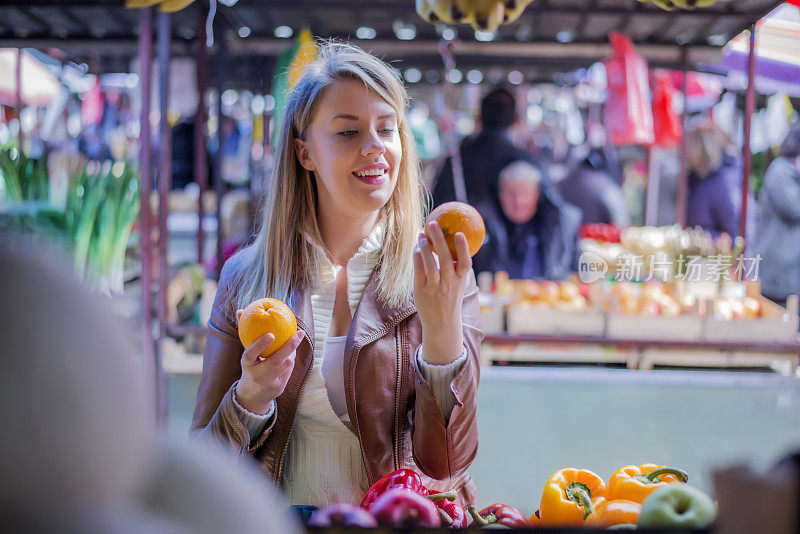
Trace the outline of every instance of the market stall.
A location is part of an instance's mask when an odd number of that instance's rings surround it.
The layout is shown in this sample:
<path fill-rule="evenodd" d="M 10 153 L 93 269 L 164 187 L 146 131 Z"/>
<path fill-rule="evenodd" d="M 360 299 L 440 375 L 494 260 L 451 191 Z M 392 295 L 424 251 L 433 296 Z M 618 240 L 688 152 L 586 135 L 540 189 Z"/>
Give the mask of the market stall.
<path fill-rule="evenodd" d="M 653 4 L 623 0 L 602 3 L 577 0 L 568 2 L 535 1 L 512 22 L 480 35 L 481 40 L 470 39 L 474 29 L 464 24 L 451 24 L 448 32 L 419 18 L 412 2 L 322 2 L 315 8 L 315 35 L 346 38 L 357 27 L 356 37 L 369 49 L 391 61 L 400 59 L 407 68 L 442 68 L 441 39 L 450 39 L 449 51 L 453 60 L 447 69 L 516 68 L 530 81 L 546 79 L 556 72 L 582 67 L 610 56 L 609 30 L 625 32 L 652 67 L 691 69 L 693 65 L 720 59 L 723 45 L 781 3 L 776 1 L 724 2 L 694 10 L 664 10 Z M 297 28 L 307 23 L 305 3 L 257 2 L 242 0 L 233 8 L 221 5 L 213 22 L 204 6 L 196 4 L 175 12 L 158 14 L 159 101 L 161 148 L 170 147 L 166 113 L 171 85 L 187 86 L 200 95 L 210 87 L 216 87 L 216 110 L 222 107 L 221 98 L 225 88 L 271 90 L 268 73 L 288 44 L 285 33 L 269 33 L 279 20 L 285 28 Z M 149 10 L 126 9 L 117 2 L 59 3 L 40 1 L 0 6 L 0 14 L 15 24 L 0 27 L 0 46 L 24 37 L 25 45 L 44 48 L 55 45 L 76 59 L 88 57 L 98 70 L 107 70 L 130 62 L 134 56 L 151 57 L 155 27 Z M 143 310 L 157 310 L 153 318 L 160 334 L 155 354 L 169 335 L 195 332 L 196 328 L 168 321 L 167 289 L 170 267 L 163 262 L 169 253 L 166 240 L 160 238 L 157 251 L 142 246 L 142 283 L 149 288 L 151 279 L 158 281 L 158 293 L 142 292 Z M 151 145 L 142 144 L 142 197 L 150 197 L 149 184 L 156 182 L 160 208 L 154 217 L 141 216 L 143 236 L 157 230 L 166 235 L 170 160 L 166 149 L 151 153 Z M 196 180 L 202 198 L 209 182 L 203 164 L 205 143 L 202 128 L 195 129 Z M 195 79 L 170 79 L 167 61 L 188 56 L 197 58 Z M 143 137 L 156 136 L 147 118 L 152 103 L 149 89 L 141 93 Z M 205 263 L 206 224 L 197 225 L 197 263 Z M 680 182 L 678 221 L 685 211 L 686 172 Z M 216 187 L 222 186 L 220 158 L 214 158 L 213 177 Z M 141 87 L 151 86 L 150 68 L 141 69 Z M 221 263 L 223 239 L 216 239 L 217 273 Z M 197 202 L 198 222 L 205 219 L 204 202 Z M 198 105 L 195 117 L 202 122 L 207 110 Z M 216 191 L 217 213 L 221 213 L 222 190 Z M 208 70 L 207 45 L 211 43 L 212 69 Z M 607 331 L 609 318 L 595 319 Z M 745 112 L 746 132 L 753 105 Z M 107 46 L 108 53 L 96 54 L 97 46 Z M 219 145 L 222 128 L 217 128 L 215 141 Z M 587 335 L 601 335 L 597 327 Z M 745 160 L 749 154 L 746 134 Z M 743 175 L 750 176 L 747 163 Z M 143 324 L 152 324 L 145 316 Z"/>
<path fill-rule="evenodd" d="M 792 532 L 796 486 L 777 469 L 763 475 L 743 470 L 707 471 L 714 461 L 732 461 L 748 451 L 766 466 L 796 444 L 797 386 L 794 378 L 800 353 L 797 296 L 780 305 L 767 300 L 737 262 L 745 257 L 742 243 L 679 227 L 585 228 L 581 236 L 584 258 L 577 276 L 565 281 L 510 280 L 501 273 L 479 275 L 485 336 L 481 363 L 589 362 L 618 364 L 634 371 L 582 370 L 483 369 L 480 400 L 481 450 L 470 469 L 482 493 L 480 503 L 509 502 L 465 511 L 452 503 L 456 496 L 430 490 L 415 472 L 394 472 L 374 483 L 359 507 L 335 506 L 321 512 L 301 510 L 316 532 L 342 532 L 359 523 L 405 533 L 417 528 L 494 524 L 522 527 L 596 526 L 639 523 L 645 533 L 649 527 L 668 526 L 685 531 L 709 532 L 718 508 L 706 493 L 717 493 L 719 516 L 714 532 L 753 532 L 752 508 L 744 512 L 746 500 L 771 518 L 760 526 L 769 532 Z M 223 103 L 227 90 L 275 92 L 271 77 L 255 69 L 303 60 L 303 39 L 290 49 L 284 28 L 298 28 L 312 20 L 316 35 L 346 37 L 351 31 L 379 55 L 438 73 L 444 60 L 444 78 L 453 84 L 455 69 L 516 69 L 524 81 L 551 79 L 559 70 L 586 66 L 609 55 L 608 30 L 623 30 L 652 65 L 684 69 L 719 56 L 721 46 L 780 3 L 763 0 L 724 2 L 697 10 L 666 10 L 642 1 L 536 0 L 515 21 L 492 32 L 483 27 L 478 42 L 455 37 L 474 33 L 467 25 L 434 26 L 416 18 L 413 2 L 262 2 L 243 0 L 226 4 L 211 22 L 204 1 L 172 14 L 148 6 L 136 12 L 109 0 L 80 3 L 32 1 L 0 6 L 0 44 L 44 47 L 55 45 L 104 69 L 139 58 L 139 175 L 124 167 L 102 169 L 77 187 L 108 183 L 90 196 L 97 205 L 129 194 L 145 198 L 139 220 L 139 324 L 146 359 L 156 362 L 158 414 L 164 422 L 170 405 L 171 431 L 185 433 L 202 363 L 203 339 L 216 285 L 204 272 L 207 258 L 206 212 L 216 214 L 215 264 L 210 268 L 218 277 L 223 261 L 224 200 L 222 175 Z M 213 137 L 218 149 L 209 177 L 205 163 L 208 132 L 197 126 L 192 139 L 199 196 L 187 211 L 196 209 L 196 265 L 178 269 L 170 262 L 170 214 L 182 200 L 172 193 L 170 87 L 179 82 L 169 65 L 172 57 L 195 56 L 198 64 L 189 82 L 200 96 L 195 113 L 197 125 L 210 125 L 208 114 L 217 116 Z M 656 366 L 770 367 L 787 376 L 764 375 L 638 373 Z M 750 35 L 744 157 L 749 158 L 749 118 L 754 108 L 754 34 Z M 261 129 L 260 149 L 269 149 L 269 111 L 253 105 L 252 125 Z M 184 321 L 181 306 L 185 295 L 193 296 L 192 321 Z M 687 470 L 641 463 L 657 457 Z M 693 269 L 716 278 L 690 280 Z M 724 423 L 728 431 L 723 442 L 715 430 Z M 216 194 L 205 204 L 210 178 Z M 633 487 L 632 493 L 617 492 L 615 484 Z M 402 370 L 398 337 L 398 394 Z M 209 86 L 216 88 L 212 103 L 205 98 Z M 100 46 L 113 46 L 107 55 L 95 53 Z M 235 206 L 249 208 L 247 193 Z M 765 423 L 760 416 L 769 409 L 773 417 Z M 685 205 L 679 204 L 677 218 L 681 222 Z M 151 90 L 157 72 L 158 91 Z M 744 184 L 751 170 L 745 165 Z"/>
<path fill-rule="evenodd" d="M 762 297 L 758 280 L 759 259 L 742 256 L 743 239 L 735 244 L 721 237 L 716 240 L 701 230 L 686 231 L 676 227 L 631 227 L 621 230 L 599 224 L 583 229 L 580 273 L 568 282 L 511 280 L 503 273 L 479 275 L 483 291 L 484 324 L 488 334 L 483 357 L 486 363 L 587 362 L 624 364 L 628 368 L 650 369 L 655 365 L 694 367 L 771 367 L 787 375 L 794 374 L 798 364 L 798 296 L 791 297 L 784 307 Z"/>

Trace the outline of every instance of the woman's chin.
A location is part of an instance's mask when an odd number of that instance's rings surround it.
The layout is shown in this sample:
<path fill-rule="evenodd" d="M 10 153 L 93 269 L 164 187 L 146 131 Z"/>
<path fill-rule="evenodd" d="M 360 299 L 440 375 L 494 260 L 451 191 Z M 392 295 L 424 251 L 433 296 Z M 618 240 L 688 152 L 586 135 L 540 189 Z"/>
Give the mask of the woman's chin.
<path fill-rule="evenodd" d="M 387 204 L 391 196 L 392 190 L 381 188 L 366 192 L 361 192 L 357 195 L 358 199 L 357 206 L 365 211 L 375 211 L 380 209 Z"/>

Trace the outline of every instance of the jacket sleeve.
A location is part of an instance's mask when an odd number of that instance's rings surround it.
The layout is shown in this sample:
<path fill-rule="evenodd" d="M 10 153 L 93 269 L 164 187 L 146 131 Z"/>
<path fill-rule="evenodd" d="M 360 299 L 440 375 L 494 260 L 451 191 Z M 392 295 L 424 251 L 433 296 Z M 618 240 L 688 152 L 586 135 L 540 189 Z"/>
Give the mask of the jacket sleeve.
<path fill-rule="evenodd" d="M 449 385 L 456 402 L 447 423 L 428 384 L 418 372 L 415 382 L 416 393 L 412 429 L 412 449 L 415 461 L 424 474 L 439 480 L 454 478 L 467 469 L 477 454 L 478 445 L 477 408 L 477 390 L 479 379 L 479 350 L 484 335 L 480 328 L 480 311 L 474 274 L 470 271 L 462 307 L 463 339 L 466 358 L 464 365 Z"/>
<path fill-rule="evenodd" d="M 775 211 L 782 218 L 791 223 L 800 223 L 800 187 L 789 166 L 788 160 L 776 159 L 768 169 L 764 179 L 763 187 Z"/>
<path fill-rule="evenodd" d="M 191 433 L 198 437 L 210 440 L 237 453 L 250 452 L 262 443 L 273 427 L 276 417 L 272 417 L 259 438 L 252 443 L 248 429 L 241 413 L 236 407 L 233 396 L 236 383 L 241 375 L 241 357 L 244 349 L 238 337 L 238 331 L 235 321 L 235 306 L 233 302 L 232 280 L 241 261 L 240 253 L 230 259 L 223 267 L 209 322 L 201 377 L 191 429 Z"/>

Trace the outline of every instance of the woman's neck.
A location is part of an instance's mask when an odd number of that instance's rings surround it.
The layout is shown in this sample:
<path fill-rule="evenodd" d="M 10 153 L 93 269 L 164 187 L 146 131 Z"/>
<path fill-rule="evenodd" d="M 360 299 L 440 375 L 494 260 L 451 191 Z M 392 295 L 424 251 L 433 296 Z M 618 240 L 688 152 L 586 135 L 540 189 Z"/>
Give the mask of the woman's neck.
<path fill-rule="evenodd" d="M 333 263 L 339 265 L 346 265 L 348 261 L 357 251 L 363 241 L 372 230 L 380 215 L 380 211 L 359 215 L 341 213 L 335 210 L 319 208 L 318 213 L 318 222 L 324 247 L 330 255 Z"/>

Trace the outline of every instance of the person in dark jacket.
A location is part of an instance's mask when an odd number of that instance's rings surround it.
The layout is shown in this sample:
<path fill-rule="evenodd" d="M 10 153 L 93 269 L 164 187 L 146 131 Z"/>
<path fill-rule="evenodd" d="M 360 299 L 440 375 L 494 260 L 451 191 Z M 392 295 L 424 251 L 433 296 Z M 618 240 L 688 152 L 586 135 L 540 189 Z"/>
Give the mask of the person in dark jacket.
<path fill-rule="evenodd" d="M 748 253 L 749 257 L 761 256 L 758 275 L 761 281 L 762 293 L 772 300 L 783 303 L 791 294 L 800 295 L 800 121 L 794 123 L 776 158 L 767 169 L 759 196 L 758 211 L 758 223 L 759 233 L 753 247 Z"/>
<path fill-rule="evenodd" d="M 733 237 L 738 236 L 741 210 L 741 197 L 742 167 L 741 158 L 734 155 L 730 135 L 712 123 L 708 122 L 699 125 L 688 132 L 687 143 L 687 160 L 690 171 L 690 188 L 688 202 L 687 227 L 701 226 L 715 237 L 724 232 Z M 751 217 L 748 217 L 748 238 L 754 235 L 754 225 Z"/>
<path fill-rule="evenodd" d="M 475 206 L 497 196 L 497 182 L 500 170 L 514 160 L 525 159 L 536 165 L 535 157 L 515 146 L 510 139 L 508 131 L 517 118 L 515 97 L 507 89 L 499 88 L 491 92 L 482 100 L 480 118 L 482 126 L 480 132 L 464 140 L 461 144 L 460 149 L 466 193 L 466 201 Z M 435 182 L 432 193 L 434 206 L 449 201 L 457 200 L 455 191 L 452 160 L 448 157 Z"/>
<path fill-rule="evenodd" d="M 566 178 L 558 183 L 558 190 L 565 201 L 580 209 L 582 213 L 582 224 L 593 224 L 598 223 L 613 224 L 619 227 L 630 226 L 631 220 L 622 189 L 607 171 L 593 166 L 590 160 L 586 159 Z"/>
<path fill-rule="evenodd" d="M 562 200 L 553 186 L 546 178 L 540 168 L 523 159 L 514 161 L 501 170 L 498 196 L 477 206 L 485 221 L 487 233 L 484 244 L 472 260 L 476 273 L 506 271 L 512 279 L 534 279 L 543 278 L 557 280 L 566 278 L 577 267 L 578 245 L 577 233 L 581 222 L 580 211 Z"/>

